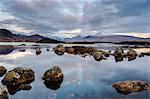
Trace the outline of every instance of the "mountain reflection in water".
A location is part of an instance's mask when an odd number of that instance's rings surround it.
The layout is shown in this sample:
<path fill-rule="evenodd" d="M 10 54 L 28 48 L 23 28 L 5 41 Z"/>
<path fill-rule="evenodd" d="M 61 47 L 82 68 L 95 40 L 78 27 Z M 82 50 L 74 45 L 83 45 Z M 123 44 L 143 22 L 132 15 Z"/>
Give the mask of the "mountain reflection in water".
<path fill-rule="evenodd" d="M 86 55 L 85 57 L 81 57 L 84 55 L 77 55 L 66 53 L 65 53 L 61 56 L 59 56 L 52 51 L 54 46 L 56 45 L 52 45 L 50 46 L 42 47 L 42 48 L 39 46 L 41 53 L 38 55 L 36 55 L 36 48 L 24 47 L 21 48 L 26 50 L 24 51 L 26 52 L 19 51 L 19 48 L 15 48 L 10 52 L 6 54 L 0 54 L 0 65 L 3 65 L 8 71 L 14 68 L 19 66 L 23 67 L 26 66 L 34 70 L 35 72 L 35 81 L 30 84 L 33 88 L 29 87 L 29 90 L 16 92 L 16 91 L 18 87 L 17 86 L 15 90 L 11 87 L 9 88 L 13 90 L 11 94 L 14 94 L 9 96 L 10 99 L 26 99 L 28 95 L 28 99 L 47 99 L 51 98 L 64 99 L 105 99 L 111 98 L 116 99 L 123 99 L 127 98 L 132 99 L 149 99 L 149 92 L 145 91 L 136 93 L 137 94 L 126 95 L 118 94 L 114 88 L 112 88 L 111 84 L 118 81 L 131 80 L 143 80 L 149 82 L 150 82 L 148 75 L 149 75 L 149 69 L 150 71 L 149 63 L 150 57 L 146 56 L 141 58 L 137 57 L 133 60 L 129 62 L 127 58 L 123 58 L 123 61 L 119 62 L 114 61 L 114 56 L 110 55 L 106 60 L 99 61 L 95 61 L 93 57 L 90 55 Z M 45 71 L 53 67 L 55 65 L 59 65 L 62 70 L 64 77 L 63 81 L 59 87 L 53 86 L 47 86 L 47 84 L 44 84 L 43 80 L 41 78 Z M 139 56 L 141 52 L 137 52 Z M 18 58 L 12 58 L 12 56 L 16 57 Z M 47 51 L 47 47 L 49 50 L 51 51 Z M 148 52 L 150 49 L 147 48 Z M 98 47 L 99 46 L 95 44 L 95 46 L 97 46 Z M 57 89 L 58 90 L 53 90 L 53 89 Z M 113 54 L 114 50 L 112 50 Z M 49 84 L 52 85 L 54 84 Z"/>

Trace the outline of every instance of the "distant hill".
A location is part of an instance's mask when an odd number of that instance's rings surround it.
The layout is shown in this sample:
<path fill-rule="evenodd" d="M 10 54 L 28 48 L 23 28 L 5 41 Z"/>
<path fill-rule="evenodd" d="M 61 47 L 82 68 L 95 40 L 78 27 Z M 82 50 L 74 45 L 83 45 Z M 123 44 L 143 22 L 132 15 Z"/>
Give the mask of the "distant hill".
<path fill-rule="evenodd" d="M 14 34 L 8 30 L 6 29 L 0 29 L 0 42 L 35 42 L 39 41 L 40 42 L 44 42 L 45 41 L 50 42 L 50 41 L 54 43 L 59 42 L 57 43 L 61 42 L 57 40 L 44 37 L 37 34 L 29 36 L 18 34 Z"/>
<path fill-rule="evenodd" d="M 36 42 L 37 43 L 64 43 L 64 42 L 52 39 L 48 38 L 43 38 L 43 39 Z"/>
<path fill-rule="evenodd" d="M 119 42 L 132 41 L 136 41 L 140 42 L 138 41 L 150 42 L 150 38 L 143 38 L 131 36 L 121 35 L 111 35 L 107 36 L 90 36 L 82 37 L 82 38 L 78 36 L 73 38 L 66 39 L 66 42 Z"/>

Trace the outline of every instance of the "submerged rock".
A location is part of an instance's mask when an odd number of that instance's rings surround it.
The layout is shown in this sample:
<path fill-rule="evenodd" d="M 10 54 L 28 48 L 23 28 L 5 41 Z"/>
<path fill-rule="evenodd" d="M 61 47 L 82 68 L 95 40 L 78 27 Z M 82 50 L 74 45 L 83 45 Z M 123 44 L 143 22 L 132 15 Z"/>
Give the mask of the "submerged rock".
<path fill-rule="evenodd" d="M 57 45 L 57 46 L 53 48 L 54 52 L 58 55 L 63 55 L 65 52 L 65 47 L 64 49 L 63 45 Z"/>
<path fill-rule="evenodd" d="M 47 82 L 58 82 L 63 80 L 63 74 L 60 68 L 58 67 L 60 66 L 54 66 L 54 67 L 46 71 L 43 76 L 42 79 Z"/>
<path fill-rule="evenodd" d="M 40 48 L 37 48 L 36 51 L 36 55 L 40 55 L 41 53 L 41 52 Z"/>
<path fill-rule="evenodd" d="M 122 81 L 114 83 L 113 82 L 112 87 L 113 87 L 118 91 L 116 92 L 127 95 L 134 92 L 138 92 L 146 90 L 148 90 L 149 86 L 147 82 L 143 81 Z"/>
<path fill-rule="evenodd" d="M 8 91 L 6 86 L 2 86 L 1 84 L 0 89 L 0 99 L 8 99 Z"/>
<path fill-rule="evenodd" d="M 25 83 L 31 83 L 31 82 L 35 80 L 33 79 L 35 79 L 33 70 L 32 70 L 29 68 L 17 67 L 19 68 L 16 68 L 6 73 L 2 81 L 2 84 L 7 85 L 19 85 Z"/>
<path fill-rule="evenodd" d="M 7 70 L 4 68 L 6 67 L 0 66 L 0 77 L 1 77 L 5 74 Z"/>
<path fill-rule="evenodd" d="M 137 55 L 136 51 L 135 51 L 131 49 L 129 49 L 129 51 L 127 53 L 128 61 L 130 61 L 136 59 Z"/>

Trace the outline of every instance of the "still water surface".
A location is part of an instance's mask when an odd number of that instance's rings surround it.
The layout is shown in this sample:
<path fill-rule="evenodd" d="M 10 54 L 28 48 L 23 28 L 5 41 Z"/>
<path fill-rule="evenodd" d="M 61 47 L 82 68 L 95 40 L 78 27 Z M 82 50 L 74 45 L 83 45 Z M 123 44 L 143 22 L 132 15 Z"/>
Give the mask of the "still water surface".
<path fill-rule="evenodd" d="M 8 71 L 11 70 L 16 67 L 28 67 L 32 69 L 35 73 L 35 81 L 31 83 L 32 89 L 27 91 L 19 91 L 17 92 L 13 95 L 9 95 L 9 99 L 149 99 L 149 92 L 144 91 L 142 92 L 133 93 L 128 95 L 124 95 L 117 93 L 115 89 L 110 85 L 115 82 L 125 80 L 144 80 L 148 82 L 150 82 L 150 57 L 146 56 L 132 61 L 128 61 L 127 59 L 123 59 L 125 60 L 117 63 L 112 55 L 107 60 L 103 60 L 99 62 L 94 60 L 93 56 L 88 56 L 84 58 L 78 55 L 73 55 L 65 53 L 63 56 L 59 56 L 52 51 L 46 51 L 48 47 L 51 50 L 55 46 L 57 45 L 53 44 L 46 44 L 48 45 L 43 45 L 41 48 L 42 53 L 40 55 L 36 55 L 35 53 L 35 49 L 34 48 L 26 47 L 22 47 L 14 49 L 13 51 L 7 54 L 1 54 L 0 57 L 0 65 L 4 66 Z M 42 79 L 41 79 L 45 71 L 46 71 L 56 65 L 58 65 L 62 69 L 64 76 L 63 82 L 62 83 L 59 89 L 55 90 L 50 89 L 45 86 Z M 107 48 L 108 46 L 108 45 L 105 47 L 105 45 L 96 44 L 94 45 L 85 45 L 88 46 L 93 46 L 98 48 Z M 19 49 L 25 49 L 25 52 L 20 52 Z M 109 48 L 113 48 L 110 45 L 109 45 Z M 149 51 L 150 51 L 150 49 L 145 49 Z"/>

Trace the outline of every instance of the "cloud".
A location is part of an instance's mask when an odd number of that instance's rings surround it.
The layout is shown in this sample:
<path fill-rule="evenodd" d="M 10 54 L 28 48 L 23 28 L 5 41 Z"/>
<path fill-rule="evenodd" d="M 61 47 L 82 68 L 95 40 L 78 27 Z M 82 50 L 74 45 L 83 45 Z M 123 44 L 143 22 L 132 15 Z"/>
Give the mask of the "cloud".
<path fill-rule="evenodd" d="M 150 1 L 148 0 L 130 0 L 126 1 L 122 0 L 1 0 L 0 3 L 0 15 L 1 13 L 0 22 L 1 20 L 0 26 L 6 28 L 13 29 L 9 27 L 15 26 L 14 27 L 13 31 L 20 32 L 17 28 L 21 28 L 23 30 L 29 30 L 28 33 L 39 33 L 45 35 L 51 34 L 56 35 L 54 34 L 59 35 L 60 32 L 64 31 L 68 32 L 76 29 L 80 29 L 81 31 L 79 32 L 86 34 L 93 33 L 93 31 L 102 32 L 109 34 L 113 32 L 120 32 L 124 33 L 129 32 L 144 32 L 149 33 L 150 29 L 148 26 L 149 26 L 149 15 L 149 11 Z M 27 31 L 23 31 L 24 33 Z"/>

